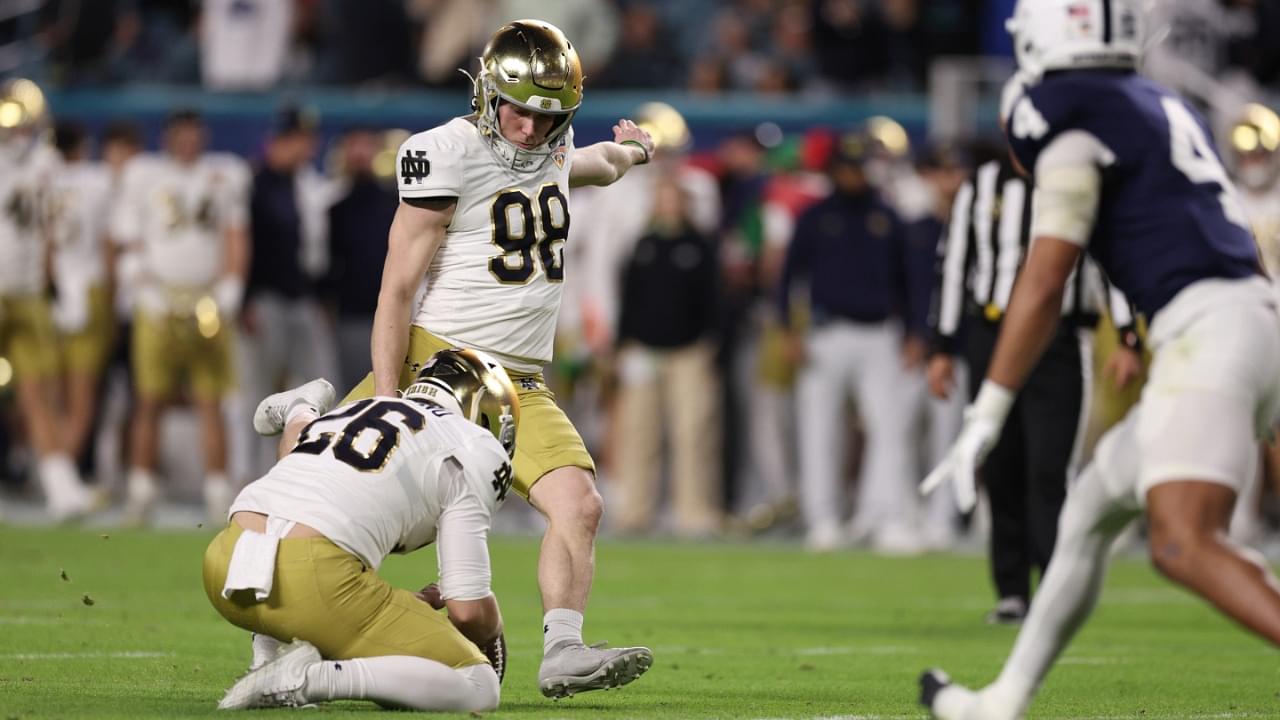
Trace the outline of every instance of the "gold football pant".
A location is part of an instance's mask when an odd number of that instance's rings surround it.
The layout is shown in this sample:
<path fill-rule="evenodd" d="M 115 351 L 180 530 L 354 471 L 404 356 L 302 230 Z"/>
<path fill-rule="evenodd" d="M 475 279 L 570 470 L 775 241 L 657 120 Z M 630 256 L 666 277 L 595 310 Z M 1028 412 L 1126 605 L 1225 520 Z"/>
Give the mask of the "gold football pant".
<path fill-rule="evenodd" d="M 82 330 L 62 335 L 62 343 L 66 367 L 69 372 L 96 376 L 102 373 L 112 352 L 115 335 L 116 322 L 108 294 L 104 286 L 96 285 L 89 288 L 87 300 L 89 307 L 88 321 Z"/>
<path fill-rule="evenodd" d="M 52 321 L 48 304 L 44 297 L 37 295 L 0 297 L 0 357 L 8 358 L 14 375 L 18 380 L 23 380 L 53 376 L 58 372 L 57 335 Z"/>
<path fill-rule="evenodd" d="M 406 590 L 393 587 L 354 556 L 323 537 L 285 538 L 280 541 L 272 590 L 266 601 L 256 602 L 252 591 L 239 591 L 224 599 L 222 592 L 234 546 L 244 530 L 232 523 L 214 538 L 203 557 L 203 583 L 210 602 L 225 619 L 240 628 L 288 642 L 299 639 L 312 643 L 326 659 L 347 659 L 388 656 L 412 656 L 433 660 L 455 669 L 487 662 L 486 657 L 441 614 Z"/>
<path fill-rule="evenodd" d="M 172 400 L 184 384 L 195 398 L 215 401 L 225 396 L 234 388 L 235 380 L 232 358 L 233 330 L 225 324 L 202 327 L 196 318 L 173 315 L 154 315 L 140 309 L 135 315 L 132 338 L 132 368 L 138 393 L 144 397 L 162 400 Z"/>

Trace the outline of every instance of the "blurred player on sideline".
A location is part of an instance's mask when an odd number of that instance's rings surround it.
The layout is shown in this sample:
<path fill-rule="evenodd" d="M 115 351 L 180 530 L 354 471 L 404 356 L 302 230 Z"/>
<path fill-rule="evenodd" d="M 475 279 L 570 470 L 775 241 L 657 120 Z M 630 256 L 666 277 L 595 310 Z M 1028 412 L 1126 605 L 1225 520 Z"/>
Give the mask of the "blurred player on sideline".
<path fill-rule="evenodd" d="M 1022 717 L 1053 664 L 1089 614 L 1098 597 L 1112 541 L 1135 517 L 1146 514 L 1152 562 L 1166 577 L 1206 599 L 1226 615 L 1273 644 L 1280 645 L 1280 585 L 1263 562 L 1227 539 L 1228 524 L 1239 491 L 1257 469 L 1257 440 L 1269 436 L 1280 400 L 1280 316 L 1236 192 L 1209 138 L 1206 123 L 1186 101 L 1135 72 L 1146 41 L 1140 0 L 1081 3 L 1074 0 L 1020 0 L 1009 23 L 1020 68 L 1001 101 L 1008 142 L 1020 166 L 1034 174 L 1038 196 L 1032 224 L 1033 245 L 1008 307 L 987 376 L 946 459 L 924 481 L 925 490 L 951 479 L 962 511 L 974 506 L 976 468 L 996 441 L 1017 392 L 1054 333 L 1067 277 L 1086 247 L 1118 288 L 1151 320 L 1149 338 L 1154 360 L 1139 403 L 1101 439 L 1094 458 L 1066 497 L 1053 556 L 1013 649 L 997 681 L 976 692 L 951 683 L 936 669 L 921 676 L 922 703 L 943 720 L 1007 720 Z"/>
<path fill-rule="evenodd" d="M 189 397 L 199 415 L 205 467 L 204 497 L 209 518 L 222 518 L 233 493 L 226 473 L 227 447 L 221 402 L 233 386 L 232 326 L 241 302 L 248 259 L 245 206 L 242 181 L 223 158 L 205 155 L 205 127 L 197 114 L 181 110 L 170 117 L 165 129 L 163 154 L 134 157 L 126 169 L 112 224 L 112 240 L 122 245 L 135 245 L 141 258 L 132 341 L 132 360 L 136 397 L 130 437 L 130 466 L 127 479 L 127 512 L 131 522 L 145 523 L 159 494 L 154 475 L 157 464 L 160 414 L 165 405 Z"/>
<path fill-rule="evenodd" d="M 516 390 L 500 365 L 480 352 L 447 349 L 430 358 L 401 398 L 369 398 L 329 411 L 335 397 L 332 385 L 321 379 L 264 399 L 254 416 L 255 430 L 264 435 L 283 433 L 277 465 L 242 491 L 230 509 L 230 524 L 210 544 L 204 558 L 204 588 L 215 609 L 231 623 L 256 634 L 254 668 L 223 697 L 219 709 L 295 706 L 336 699 L 368 699 L 389 707 L 418 710 L 487 711 L 497 708 L 506 652 L 499 607 L 491 589 L 487 540 L 492 515 L 510 490 L 519 407 Z M 435 542 L 441 579 L 416 596 L 381 579 L 376 571 L 388 554 L 410 552 Z M 297 640 L 292 648 L 279 655 L 279 643 Z"/>
<path fill-rule="evenodd" d="M 53 249 L 54 278 L 57 288 L 57 301 L 53 309 L 53 319 L 62 336 L 66 391 L 67 420 L 63 429 L 72 457 L 82 461 L 91 442 L 99 393 L 99 384 L 113 348 L 115 324 L 112 308 L 112 277 L 106 232 L 112 199 L 110 172 L 104 165 L 89 162 L 89 142 L 83 128 L 76 124 L 59 122 L 54 128 L 54 144 L 64 162 L 52 179 L 47 205 Z"/>
<path fill-rule="evenodd" d="M 51 273 L 48 214 L 45 205 L 53 181 L 61 171 L 57 154 L 44 137 L 48 120 L 43 94 L 36 84 L 26 79 L 11 79 L 0 84 L 0 354 L 15 385 L 18 405 L 29 441 L 37 459 L 36 470 L 51 518 L 60 521 L 84 514 L 96 503 L 93 493 L 81 484 L 65 435 L 59 431 L 63 421 L 57 408 L 55 379 L 59 369 L 56 333 L 45 293 Z"/>
<path fill-rule="evenodd" d="M 653 662 L 649 648 L 589 648 L 582 639 L 583 616 L 594 573 L 594 543 L 604 506 L 594 484 L 594 464 L 577 432 L 544 383 L 541 366 L 550 361 L 565 269 L 563 249 L 571 221 L 566 193 L 571 186 L 612 184 L 634 166 L 648 161 L 654 148 L 649 135 L 627 119 L 614 126 L 614 140 L 575 149 L 571 121 L 582 100 L 582 71 L 577 52 L 557 27 L 526 19 L 505 24 L 489 39 L 474 84 L 473 113 L 406 140 L 397 157 L 401 202 L 391 227 L 372 337 L 372 372 L 346 399 L 391 395 L 410 383 L 421 365 L 437 350 L 455 346 L 475 348 L 495 356 L 516 382 L 524 418 L 514 457 L 515 489 L 549 520 L 539 559 L 538 577 L 544 612 L 544 656 L 539 672 L 539 689 L 550 698 L 624 685 L 641 676 Z M 414 300 L 426 278 L 426 289 L 415 312 Z"/>

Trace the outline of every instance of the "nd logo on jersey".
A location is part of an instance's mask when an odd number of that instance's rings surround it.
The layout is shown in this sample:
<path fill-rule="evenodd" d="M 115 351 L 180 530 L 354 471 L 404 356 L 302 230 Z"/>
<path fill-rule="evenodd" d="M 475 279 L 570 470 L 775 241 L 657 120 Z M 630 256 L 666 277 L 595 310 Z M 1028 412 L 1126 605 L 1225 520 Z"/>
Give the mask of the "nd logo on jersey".
<path fill-rule="evenodd" d="M 426 150 L 410 150 L 402 157 L 400 172 L 404 183 L 417 182 L 422 183 L 430 174 L 430 163 L 426 156 Z"/>

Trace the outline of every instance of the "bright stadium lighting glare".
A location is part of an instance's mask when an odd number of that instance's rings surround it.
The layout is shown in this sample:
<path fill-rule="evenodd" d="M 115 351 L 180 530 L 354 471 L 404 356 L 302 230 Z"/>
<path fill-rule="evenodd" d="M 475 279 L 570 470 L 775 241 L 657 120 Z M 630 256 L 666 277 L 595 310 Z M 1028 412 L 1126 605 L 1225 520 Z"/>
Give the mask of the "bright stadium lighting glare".
<path fill-rule="evenodd" d="M 23 116 L 23 107 L 17 102 L 10 100 L 0 103 L 0 128 L 13 128 L 20 124 Z"/>
<path fill-rule="evenodd" d="M 0 387 L 7 387 L 13 378 L 13 369 L 11 364 L 7 358 L 0 357 Z"/>
<path fill-rule="evenodd" d="M 1236 127 L 1232 134 L 1232 144 L 1238 151 L 1246 153 L 1251 152 L 1259 147 L 1259 136 L 1257 131 L 1253 127 L 1242 125 Z"/>
<path fill-rule="evenodd" d="M 198 329 L 201 335 L 206 338 L 213 338 L 218 332 L 220 328 L 219 314 L 216 302 L 212 298 L 204 297 L 196 303 L 195 312 Z"/>
<path fill-rule="evenodd" d="M 891 118 L 884 116 L 875 116 L 868 119 L 866 123 L 869 134 L 881 143 L 890 154 L 901 157 L 910 150 L 910 142 L 908 134 L 901 124 Z"/>

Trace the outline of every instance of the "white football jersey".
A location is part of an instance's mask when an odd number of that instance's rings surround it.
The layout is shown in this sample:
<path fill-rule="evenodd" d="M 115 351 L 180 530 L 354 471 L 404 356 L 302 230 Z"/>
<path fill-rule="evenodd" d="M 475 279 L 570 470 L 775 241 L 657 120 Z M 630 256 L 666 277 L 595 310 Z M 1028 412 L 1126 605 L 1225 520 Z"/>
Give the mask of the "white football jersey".
<path fill-rule="evenodd" d="M 493 354 L 504 366 L 522 372 L 537 372 L 551 357 L 564 277 L 563 246 L 569 232 L 568 179 L 573 150 L 572 130 L 567 131 L 549 158 L 534 172 L 517 172 L 503 165 L 472 122 L 457 117 L 446 124 L 411 137 L 402 146 L 397 156 L 400 198 L 457 197 L 454 218 L 428 272 L 427 285 L 413 323 L 447 341 Z"/>
<path fill-rule="evenodd" d="M 17 165 L 4 168 L 0 173 L 0 295 L 15 296 L 38 294 L 44 292 L 46 277 L 47 219 L 45 200 L 51 180 L 60 170 L 61 160 L 53 149 L 43 144 L 36 144 Z"/>
<path fill-rule="evenodd" d="M 50 184 L 47 203 L 50 235 L 54 244 L 55 275 L 60 279 L 97 284 L 104 280 L 106 269 L 105 265 L 104 242 L 107 230 L 107 220 L 113 200 L 110 171 L 101 164 L 83 162 L 65 163 Z"/>
<path fill-rule="evenodd" d="M 1255 192 L 1238 185 L 1240 202 L 1252 228 L 1265 268 L 1274 282 L 1280 281 L 1280 181 L 1263 192 Z"/>
<path fill-rule="evenodd" d="M 130 161 L 124 172 L 120 197 L 112 218 L 111 232 L 114 239 L 121 244 L 138 244 L 141 251 L 141 281 L 151 287 L 190 290 L 210 287 L 222 273 L 225 263 L 224 233 L 233 228 L 243 228 L 247 221 L 242 179 L 236 169 L 217 156 L 204 156 L 188 167 L 164 155 L 141 155 Z M 147 294 L 141 294 L 140 299 L 146 302 Z"/>
<path fill-rule="evenodd" d="M 489 595 L 490 575 L 486 542 L 492 514 L 511 486 L 512 472 L 506 452 L 490 432 L 456 414 L 423 400 L 376 397 L 338 407 L 310 424 L 303 432 L 295 448 L 260 479 L 243 488 L 229 512 L 252 511 L 309 525 L 371 568 L 378 568 L 388 554 L 410 552 L 437 541 L 442 592 L 447 599 L 477 599 Z"/>

